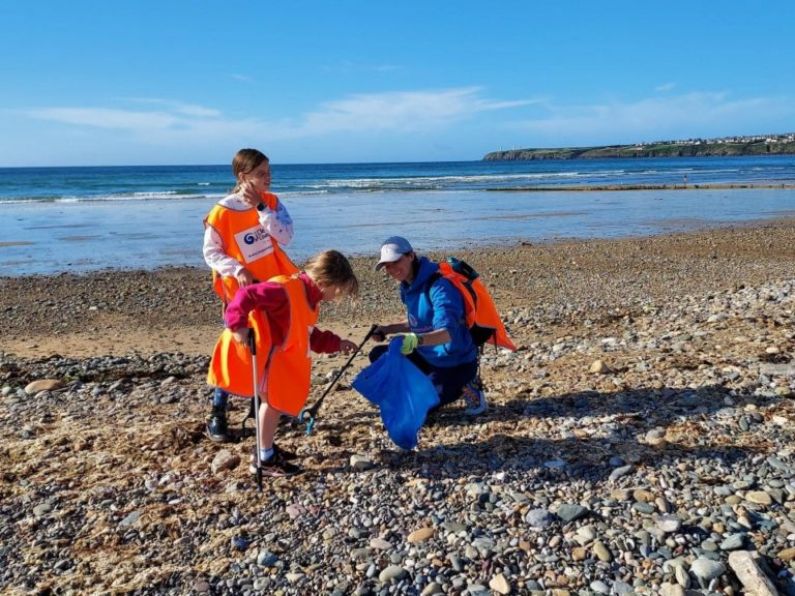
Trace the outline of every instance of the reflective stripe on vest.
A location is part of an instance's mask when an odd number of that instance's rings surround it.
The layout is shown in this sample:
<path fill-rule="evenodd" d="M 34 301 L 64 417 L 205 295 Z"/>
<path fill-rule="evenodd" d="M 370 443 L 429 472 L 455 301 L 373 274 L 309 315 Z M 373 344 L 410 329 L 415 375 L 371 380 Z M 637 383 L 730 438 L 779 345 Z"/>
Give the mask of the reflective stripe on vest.
<path fill-rule="evenodd" d="M 311 364 L 309 338 L 318 316 L 318 308 L 311 309 L 308 302 L 305 284 L 296 276 L 279 276 L 270 280 L 283 286 L 287 294 L 290 315 L 289 326 L 281 346 L 272 346 L 268 322 L 260 311 L 252 311 L 249 315 L 249 324 L 254 330 L 257 345 L 258 377 L 263 396 L 269 405 L 279 411 L 296 417 L 308 399 L 311 377 Z M 248 347 L 235 341 L 230 330 L 226 328 L 216 344 L 210 364 L 207 381 L 211 386 L 218 387 L 230 393 L 244 397 L 253 397 L 251 356 Z"/>
<path fill-rule="evenodd" d="M 205 220 L 205 225 L 213 228 L 219 234 L 224 246 L 224 252 L 242 265 L 259 281 L 266 281 L 278 275 L 291 275 L 299 271 L 286 254 L 259 223 L 259 218 L 257 209 L 235 210 L 218 203 L 212 209 Z M 240 286 L 234 277 L 224 277 L 213 271 L 213 288 L 225 303 L 231 301 Z M 277 197 L 270 193 L 265 193 L 262 199 L 268 204 L 277 205 Z"/>

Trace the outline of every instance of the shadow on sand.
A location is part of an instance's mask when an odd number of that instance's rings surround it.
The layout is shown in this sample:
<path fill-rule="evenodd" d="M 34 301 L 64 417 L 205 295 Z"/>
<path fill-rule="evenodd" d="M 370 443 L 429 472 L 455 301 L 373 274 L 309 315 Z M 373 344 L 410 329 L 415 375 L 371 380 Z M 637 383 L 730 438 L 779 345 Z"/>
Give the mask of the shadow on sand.
<path fill-rule="evenodd" d="M 716 459 L 726 466 L 758 453 L 756 449 L 734 445 L 733 438 L 744 432 L 738 423 L 742 416 L 751 427 L 756 421 L 753 416 L 742 413 L 745 403 L 763 404 L 777 399 L 752 396 L 750 388 L 739 392 L 719 385 L 696 388 L 639 389 L 608 393 L 589 391 L 531 399 L 519 397 L 503 404 L 491 404 L 489 411 L 473 420 L 465 416 L 461 407 L 454 404 L 431 415 L 421 433 L 419 447 L 413 451 L 402 451 L 392 445 L 380 450 L 379 465 L 390 470 L 412 470 L 419 476 L 456 478 L 498 471 L 509 473 L 528 473 L 542 480 L 569 481 L 578 479 L 596 481 L 606 478 L 620 464 L 617 457 L 627 463 L 655 467 L 705 458 Z M 357 424 L 381 424 L 376 412 L 363 412 L 325 423 L 331 434 Z M 457 443 L 443 443 L 445 429 L 457 426 L 456 435 L 465 437 Z M 668 430 L 678 439 L 674 442 L 648 440 L 647 436 L 665 437 Z M 547 421 L 542 428 L 535 427 L 531 437 L 528 431 L 532 419 Z M 513 423 L 515 430 L 506 430 L 506 423 Z M 555 437 L 544 437 L 543 429 Z"/>

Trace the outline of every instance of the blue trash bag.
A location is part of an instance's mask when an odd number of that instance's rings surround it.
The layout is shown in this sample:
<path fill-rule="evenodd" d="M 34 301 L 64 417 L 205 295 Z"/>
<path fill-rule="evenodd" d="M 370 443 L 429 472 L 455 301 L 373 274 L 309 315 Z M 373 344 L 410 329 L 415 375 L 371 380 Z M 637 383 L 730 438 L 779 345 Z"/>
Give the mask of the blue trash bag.
<path fill-rule="evenodd" d="M 400 351 L 402 340 L 398 336 L 389 343 L 388 351 L 373 363 L 361 371 L 352 382 L 352 386 L 368 400 L 379 408 L 382 420 L 389 436 L 396 445 L 407 450 L 413 449 L 417 445 L 418 433 L 425 421 L 428 411 L 439 403 L 439 397 L 429 378 L 423 373 L 407 358 L 402 355 Z"/>

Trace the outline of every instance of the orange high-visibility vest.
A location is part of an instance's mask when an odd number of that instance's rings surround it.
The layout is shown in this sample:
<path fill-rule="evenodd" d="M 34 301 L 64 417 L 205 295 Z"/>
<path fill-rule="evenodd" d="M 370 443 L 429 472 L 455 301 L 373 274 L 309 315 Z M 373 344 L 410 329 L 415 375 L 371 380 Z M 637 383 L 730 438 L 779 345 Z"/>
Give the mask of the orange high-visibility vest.
<path fill-rule="evenodd" d="M 283 343 L 277 347 L 272 345 L 268 322 L 261 312 L 253 311 L 249 314 L 249 324 L 254 331 L 257 345 L 258 376 L 261 392 L 269 405 L 279 411 L 296 417 L 305 404 L 309 394 L 311 378 L 310 336 L 318 317 L 318 306 L 312 309 L 309 304 L 306 287 L 301 279 L 296 276 L 279 276 L 270 280 L 281 284 L 285 289 L 289 302 L 290 321 Z M 252 361 L 248 347 L 235 342 L 230 330 L 226 328 L 216 344 L 210 364 L 207 380 L 208 384 L 242 397 L 253 397 Z"/>
<path fill-rule="evenodd" d="M 239 262 L 259 281 L 266 281 L 278 275 L 291 275 L 299 271 L 278 244 L 259 224 L 258 210 L 251 208 L 241 211 L 235 210 L 218 203 L 212 209 L 205 220 L 205 225 L 210 226 L 218 233 L 224 245 L 224 252 Z M 235 295 L 240 286 L 234 277 L 220 275 L 213 270 L 213 288 L 224 303 L 228 303 Z M 273 193 L 263 193 L 262 200 L 270 208 L 275 210 L 278 204 L 278 198 Z"/>
<path fill-rule="evenodd" d="M 474 270 L 462 261 L 453 258 L 439 264 L 438 276 L 443 277 L 452 283 L 460 292 L 464 302 L 466 323 L 477 344 L 481 341 L 514 351 L 517 349 L 507 332 L 488 289 Z M 472 272 L 469 276 L 454 269 L 460 264 Z"/>

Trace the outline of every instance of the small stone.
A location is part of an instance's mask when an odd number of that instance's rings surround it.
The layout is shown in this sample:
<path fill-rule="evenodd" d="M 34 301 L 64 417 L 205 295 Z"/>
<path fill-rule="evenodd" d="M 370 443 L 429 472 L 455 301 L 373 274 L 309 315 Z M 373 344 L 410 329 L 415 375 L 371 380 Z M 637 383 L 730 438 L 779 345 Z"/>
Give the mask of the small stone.
<path fill-rule="evenodd" d="M 795 547 L 789 548 L 779 551 L 778 556 L 782 561 L 789 562 L 795 560 Z"/>
<path fill-rule="evenodd" d="M 233 453 L 226 449 L 222 449 L 215 456 L 211 464 L 211 469 L 214 474 L 224 470 L 231 470 L 237 467 L 240 462 L 240 458 L 237 454 Z"/>
<path fill-rule="evenodd" d="M 610 481 L 614 481 L 618 479 L 631 473 L 633 469 L 633 465 L 626 465 L 614 469 L 610 474 L 608 478 Z"/>
<path fill-rule="evenodd" d="M 511 585 L 502 573 L 500 573 L 492 578 L 489 582 L 489 588 L 490 588 L 500 594 L 506 595 L 511 593 Z"/>
<path fill-rule="evenodd" d="M 60 388 L 64 385 L 61 380 L 53 379 L 40 379 L 30 383 L 24 388 L 24 392 L 28 395 L 34 395 L 43 391 L 52 391 Z"/>
<path fill-rule="evenodd" d="M 240 551 L 245 551 L 251 543 L 250 539 L 243 536 L 237 535 L 232 537 L 231 541 L 232 549 Z"/>
<path fill-rule="evenodd" d="M 393 580 L 399 580 L 405 577 L 409 573 L 404 569 L 397 565 L 389 565 L 380 572 L 379 577 L 379 581 L 384 584 Z"/>
<path fill-rule="evenodd" d="M 133 511 L 126 516 L 120 523 L 120 527 L 129 527 L 133 525 L 140 519 L 141 515 L 141 511 Z"/>
<path fill-rule="evenodd" d="M 367 457 L 363 455 L 359 454 L 353 454 L 350 458 L 350 466 L 355 470 L 360 471 L 364 471 L 373 468 L 375 464 Z"/>
<path fill-rule="evenodd" d="M 579 527 L 576 532 L 575 539 L 579 544 L 584 545 L 588 544 L 596 538 L 596 532 L 593 526 L 588 525 Z"/>
<path fill-rule="evenodd" d="M 598 540 L 593 543 L 592 549 L 594 554 L 599 560 L 604 562 L 608 562 L 612 560 L 613 556 L 609 549 L 599 540 Z"/>
<path fill-rule="evenodd" d="M 597 374 L 608 374 L 612 372 L 610 368 L 605 362 L 600 359 L 596 359 L 591 365 L 589 369 L 589 372 Z"/>
<path fill-rule="evenodd" d="M 728 560 L 729 565 L 745 588 L 745 593 L 757 596 L 777 596 L 779 592 L 757 563 L 751 551 L 734 551 L 729 555 Z"/>
<path fill-rule="evenodd" d="M 706 583 L 722 575 L 726 569 L 723 563 L 702 557 L 700 557 L 692 563 L 690 571 L 697 577 Z"/>
<path fill-rule="evenodd" d="M 435 582 L 431 582 L 421 591 L 421 596 L 432 596 L 436 594 L 442 594 L 443 592 L 441 585 Z"/>
<path fill-rule="evenodd" d="M 744 543 L 744 534 L 737 533 L 729 536 L 724 539 L 719 545 L 721 550 L 728 551 L 737 550 L 742 548 Z"/>
<path fill-rule="evenodd" d="M 37 505 L 33 508 L 33 513 L 35 517 L 39 518 L 44 516 L 52 510 L 52 504 L 49 502 L 45 502 Z"/>
<path fill-rule="evenodd" d="M 393 547 L 392 543 L 382 538 L 378 537 L 374 538 L 370 541 L 370 547 L 379 550 L 388 550 Z"/>
<path fill-rule="evenodd" d="M 690 576 L 686 570 L 683 565 L 676 565 L 674 572 L 675 578 L 679 586 L 683 588 L 689 588 L 691 584 L 691 580 Z"/>
<path fill-rule="evenodd" d="M 305 509 L 301 505 L 295 504 L 290 504 L 285 508 L 285 512 L 287 513 L 291 520 L 295 520 L 305 513 Z"/>
<path fill-rule="evenodd" d="M 657 526 L 660 531 L 667 534 L 678 532 L 681 527 L 681 520 L 677 517 L 673 515 L 666 515 L 660 517 L 657 521 Z"/>
<path fill-rule="evenodd" d="M 666 582 L 660 585 L 660 596 L 685 596 L 685 590 L 679 585 Z"/>
<path fill-rule="evenodd" d="M 268 567 L 273 567 L 279 560 L 278 556 L 272 553 L 268 549 L 263 549 L 258 553 L 257 560 L 257 564 L 261 566 Z"/>
<path fill-rule="evenodd" d="M 702 542 L 701 545 L 702 550 L 706 552 L 715 552 L 718 550 L 718 546 L 716 542 L 712 540 L 708 539 Z"/>
<path fill-rule="evenodd" d="M 631 585 L 623 581 L 619 580 L 615 580 L 613 583 L 612 588 L 613 593 L 619 595 L 625 595 L 623 594 L 634 596 L 636 593 Z"/>
<path fill-rule="evenodd" d="M 772 505 L 772 499 L 771 495 L 764 491 L 750 491 L 745 495 L 745 499 L 750 502 L 763 505 Z"/>
<path fill-rule="evenodd" d="M 408 535 L 407 540 L 410 544 L 423 542 L 434 535 L 434 529 L 429 527 L 424 527 L 414 531 Z"/>
<path fill-rule="evenodd" d="M 533 509 L 527 512 L 525 516 L 525 520 L 529 527 L 533 529 L 543 530 L 551 525 L 553 521 L 552 515 L 545 509 L 537 508 L 539 509 Z"/>
<path fill-rule="evenodd" d="M 565 522 L 574 521 L 583 517 L 587 516 L 590 512 L 587 508 L 576 504 L 562 504 L 557 511 L 557 515 Z"/>

